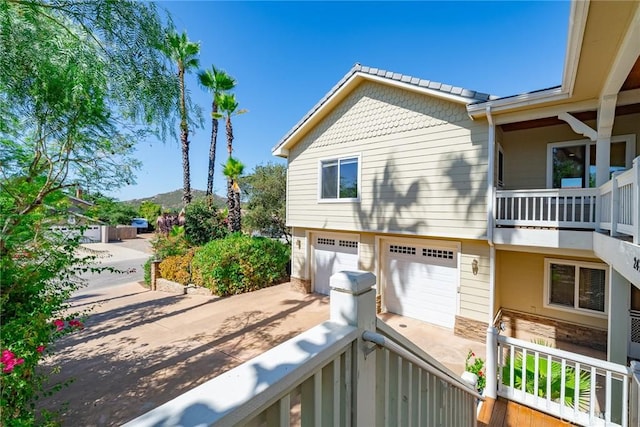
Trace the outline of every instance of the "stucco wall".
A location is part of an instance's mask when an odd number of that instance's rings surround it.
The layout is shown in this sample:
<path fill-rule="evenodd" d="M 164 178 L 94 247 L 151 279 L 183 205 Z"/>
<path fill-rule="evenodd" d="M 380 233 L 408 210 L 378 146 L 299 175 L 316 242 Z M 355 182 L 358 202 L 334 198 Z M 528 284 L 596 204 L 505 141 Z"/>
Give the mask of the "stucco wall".
<path fill-rule="evenodd" d="M 508 309 L 519 311 L 603 329 L 607 329 L 607 319 L 543 307 L 544 291 L 544 264 L 545 258 L 578 260 L 590 262 L 601 262 L 597 259 L 566 257 L 555 255 L 551 256 L 542 254 L 497 250 L 496 255 L 496 273 L 502 307 Z"/>
<path fill-rule="evenodd" d="M 371 82 L 364 82 L 358 87 L 296 145 L 290 149 L 288 171 L 288 224 L 297 227 L 324 228 L 328 229 L 427 235 L 445 237 L 480 238 L 486 235 L 486 196 L 487 126 L 485 121 L 473 122 L 467 117 L 465 106 Z M 321 160 L 357 154 L 361 156 L 361 200 L 357 202 L 318 203 L 318 173 Z"/>
<path fill-rule="evenodd" d="M 505 155 L 505 189 L 539 189 L 546 188 L 547 160 L 547 143 L 584 140 L 584 136 L 576 134 L 567 124 L 553 126 L 505 132 L 502 133 L 501 142 Z M 636 156 L 640 154 L 640 113 L 616 117 L 612 135 L 619 135 L 636 134 Z M 588 121 L 587 124 L 595 129 L 595 121 Z"/>

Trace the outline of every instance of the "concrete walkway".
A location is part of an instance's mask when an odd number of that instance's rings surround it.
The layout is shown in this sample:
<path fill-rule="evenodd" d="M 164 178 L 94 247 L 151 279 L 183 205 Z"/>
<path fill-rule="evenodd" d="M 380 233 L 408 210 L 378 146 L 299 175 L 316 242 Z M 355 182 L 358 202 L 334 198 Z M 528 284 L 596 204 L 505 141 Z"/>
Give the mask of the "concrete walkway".
<path fill-rule="evenodd" d="M 135 282 L 92 292 L 79 293 L 73 299 L 74 307 L 94 313 L 87 319 L 84 330 L 66 337 L 58 343 L 55 355 L 45 359 L 45 370 L 60 366 L 61 373 L 52 377 L 54 382 L 73 379 L 72 383 L 50 397 L 41 400 L 38 406 L 52 410 L 68 405 L 62 412 L 63 426 L 96 426 L 119 425 L 250 359 L 328 318 L 328 297 L 317 295 L 303 295 L 291 290 L 288 283 L 250 293 L 223 298 L 188 295 L 175 295 L 150 291 Z"/>

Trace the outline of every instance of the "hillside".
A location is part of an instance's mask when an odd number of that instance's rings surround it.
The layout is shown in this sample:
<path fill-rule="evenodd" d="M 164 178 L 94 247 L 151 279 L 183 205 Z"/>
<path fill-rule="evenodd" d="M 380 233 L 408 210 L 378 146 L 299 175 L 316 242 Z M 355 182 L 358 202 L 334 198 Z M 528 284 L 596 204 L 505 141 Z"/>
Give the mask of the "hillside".
<path fill-rule="evenodd" d="M 183 208 L 182 197 L 183 193 L 181 188 L 167 193 L 162 193 L 149 197 L 125 201 L 123 202 L 137 209 L 143 201 L 150 201 L 159 205 L 165 210 L 178 211 Z M 223 207 L 226 203 L 226 199 L 220 196 L 214 194 L 214 205 L 218 207 Z M 193 201 L 200 199 L 205 198 L 205 191 L 192 189 Z"/>

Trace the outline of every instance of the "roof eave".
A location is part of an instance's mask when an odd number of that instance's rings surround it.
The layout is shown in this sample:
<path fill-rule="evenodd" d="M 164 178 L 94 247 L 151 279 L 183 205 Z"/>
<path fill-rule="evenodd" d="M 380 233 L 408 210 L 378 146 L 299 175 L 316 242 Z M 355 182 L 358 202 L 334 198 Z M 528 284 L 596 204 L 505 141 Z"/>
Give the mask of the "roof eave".
<path fill-rule="evenodd" d="M 523 107 L 565 100 L 571 96 L 561 87 L 530 93 L 515 96 L 468 105 L 467 108 L 468 114 L 474 119 L 486 116 L 487 107 L 491 108 L 492 113 L 499 112 L 505 112 Z"/>

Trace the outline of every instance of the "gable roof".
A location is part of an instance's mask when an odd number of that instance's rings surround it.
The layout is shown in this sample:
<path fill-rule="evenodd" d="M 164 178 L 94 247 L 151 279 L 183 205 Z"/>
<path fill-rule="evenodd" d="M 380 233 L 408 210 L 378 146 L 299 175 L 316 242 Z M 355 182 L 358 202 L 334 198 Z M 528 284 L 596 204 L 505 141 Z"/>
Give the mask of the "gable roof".
<path fill-rule="evenodd" d="M 274 155 L 286 157 L 289 148 L 297 143 L 299 138 L 311 127 L 332 110 L 333 106 L 341 100 L 364 80 L 372 81 L 412 91 L 466 105 L 497 99 L 497 97 L 484 93 L 438 82 L 422 79 L 408 75 L 361 65 L 356 63 L 346 75 L 315 105 L 299 120 L 271 150 Z"/>

